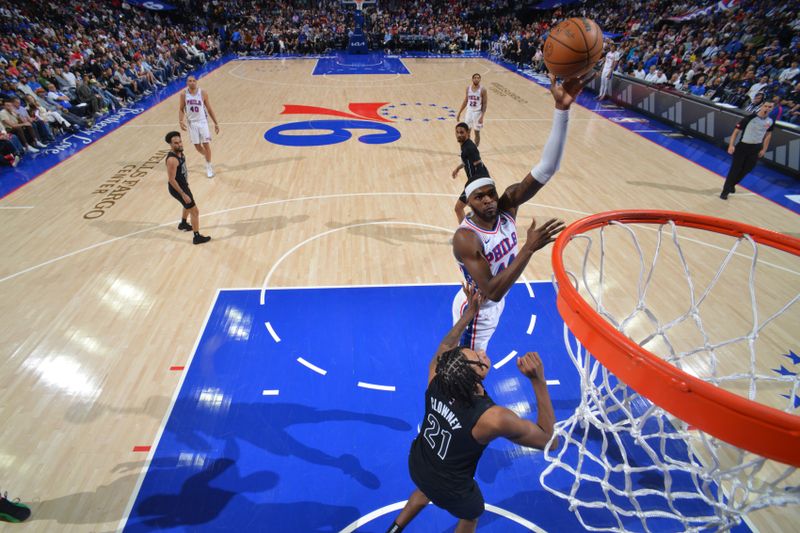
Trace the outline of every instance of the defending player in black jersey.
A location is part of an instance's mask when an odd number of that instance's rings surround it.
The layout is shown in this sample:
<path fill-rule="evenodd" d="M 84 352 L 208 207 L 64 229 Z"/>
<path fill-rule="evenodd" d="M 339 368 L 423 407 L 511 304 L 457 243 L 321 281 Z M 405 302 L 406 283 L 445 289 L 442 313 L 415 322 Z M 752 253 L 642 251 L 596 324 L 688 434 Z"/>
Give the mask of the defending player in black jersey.
<path fill-rule="evenodd" d="M 417 487 L 387 532 L 399 533 L 430 501 L 459 518 L 456 533 L 473 532 L 484 509 L 484 500 L 480 489 L 474 479 L 477 464 L 486 446 L 495 438 L 504 437 L 522 446 L 543 449 L 553 434 L 555 417 L 544 376 L 542 362 L 536 353 L 530 352 L 516 360 L 521 373 L 530 379 L 537 402 L 538 418 L 536 423 L 523 419 L 507 408 L 495 405 L 481 384 L 489 371 L 491 362 L 485 353 L 458 346 L 458 342 L 465 328 L 477 313 L 484 297 L 474 288 L 465 286 L 469 307 L 443 340 L 429 365 L 428 386 L 425 395 L 425 415 L 419 434 L 413 442 L 409 456 L 410 477 Z"/>
<path fill-rule="evenodd" d="M 488 170 L 482 160 L 477 146 L 470 138 L 470 128 L 468 124 L 462 122 L 457 124 L 455 130 L 457 142 L 461 145 L 461 158 L 462 162 L 452 173 L 452 178 L 455 179 L 459 171 L 463 168 L 467 176 L 467 183 L 482 177 L 490 177 Z M 455 211 L 460 225 L 465 217 L 465 208 L 467 204 L 467 197 L 463 191 L 455 205 Z"/>
<path fill-rule="evenodd" d="M 188 176 L 180 133 L 174 130 L 165 135 L 165 139 L 172 149 L 166 158 L 166 163 L 168 178 L 168 189 L 170 194 L 183 205 L 182 219 L 178 226 L 179 230 L 194 231 L 193 244 L 201 244 L 210 241 L 211 237 L 200 234 L 199 212 L 188 184 Z M 190 214 L 192 219 L 191 226 L 186 220 Z"/>

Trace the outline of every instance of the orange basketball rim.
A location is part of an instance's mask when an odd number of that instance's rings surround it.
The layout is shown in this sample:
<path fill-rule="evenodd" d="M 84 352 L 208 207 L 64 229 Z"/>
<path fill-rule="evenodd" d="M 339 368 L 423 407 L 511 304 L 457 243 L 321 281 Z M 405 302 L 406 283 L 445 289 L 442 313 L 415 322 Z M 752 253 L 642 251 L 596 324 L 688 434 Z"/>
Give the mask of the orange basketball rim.
<path fill-rule="evenodd" d="M 573 223 L 563 231 L 554 244 L 552 259 L 554 273 L 558 286 L 557 306 L 562 317 L 574 335 L 597 360 L 631 388 L 668 412 L 693 426 L 730 444 L 767 458 L 800 468 L 800 417 L 756 402 L 717 387 L 679 369 L 638 345 L 616 329 L 594 310 L 573 285 L 564 267 L 563 258 L 564 249 L 574 236 L 616 222 L 627 224 L 663 224 L 673 221 L 676 225 L 709 231 L 736 237 L 748 235 L 757 243 L 800 256 L 800 239 L 738 222 L 689 213 L 653 210 L 611 211 L 589 216 Z"/>

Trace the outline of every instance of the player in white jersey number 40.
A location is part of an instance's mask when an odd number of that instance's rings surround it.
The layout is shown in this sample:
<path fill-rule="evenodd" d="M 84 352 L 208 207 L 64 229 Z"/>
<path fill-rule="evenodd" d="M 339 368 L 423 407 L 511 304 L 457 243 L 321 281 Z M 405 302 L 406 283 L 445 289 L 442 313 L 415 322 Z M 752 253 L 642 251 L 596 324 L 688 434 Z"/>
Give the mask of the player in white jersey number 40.
<path fill-rule="evenodd" d="M 181 129 L 189 132 L 190 140 L 198 152 L 205 157 L 207 177 L 212 178 L 214 173 L 211 161 L 211 149 L 210 145 L 211 137 L 208 124 L 208 117 L 212 118 L 216 135 L 220 130 L 218 122 L 209 100 L 208 94 L 197 86 L 197 78 L 191 74 L 187 79 L 187 88 L 180 94 L 179 115 L 179 124 Z"/>

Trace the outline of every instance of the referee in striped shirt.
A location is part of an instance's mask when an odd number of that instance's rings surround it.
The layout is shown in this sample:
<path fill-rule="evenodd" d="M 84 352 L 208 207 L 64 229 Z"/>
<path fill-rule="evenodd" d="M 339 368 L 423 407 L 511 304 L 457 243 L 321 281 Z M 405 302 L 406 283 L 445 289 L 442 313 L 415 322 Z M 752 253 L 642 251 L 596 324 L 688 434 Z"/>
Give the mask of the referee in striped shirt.
<path fill-rule="evenodd" d="M 733 159 L 720 196 L 722 200 L 727 200 L 729 194 L 735 193 L 735 187 L 755 166 L 759 158 L 763 157 L 769 145 L 774 124 L 773 120 L 769 116 L 775 106 L 772 102 L 766 102 L 760 106 L 757 112 L 744 117 L 736 126 L 729 140 L 728 153 L 732 155 Z"/>

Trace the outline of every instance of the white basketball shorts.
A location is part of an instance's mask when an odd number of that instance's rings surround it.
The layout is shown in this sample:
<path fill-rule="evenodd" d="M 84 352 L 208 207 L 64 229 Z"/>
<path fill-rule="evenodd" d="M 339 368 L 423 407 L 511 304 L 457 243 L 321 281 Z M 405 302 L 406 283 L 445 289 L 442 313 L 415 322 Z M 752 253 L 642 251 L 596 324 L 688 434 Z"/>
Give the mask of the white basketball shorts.
<path fill-rule="evenodd" d="M 468 347 L 474 350 L 487 350 L 489 341 L 497 327 L 499 320 L 504 308 L 505 300 L 504 297 L 501 301 L 496 303 L 488 302 L 481 307 L 476 318 L 469 324 L 461 338 L 460 345 Z M 452 311 L 453 323 L 455 324 L 461 316 L 467 305 L 466 295 L 460 289 L 453 300 Z"/>
<path fill-rule="evenodd" d="M 202 122 L 188 122 L 188 129 L 191 142 L 194 145 L 207 143 L 211 141 L 211 138 L 208 121 Z"/>
<path fill-rule="evenodd" d="M 479 123 L 481 113 L 480 109 L 472 110 L 468 108 L 465 118 L 465 123 L 473 130 L 481 131 L 483 127 L 483 124 Z"/>

